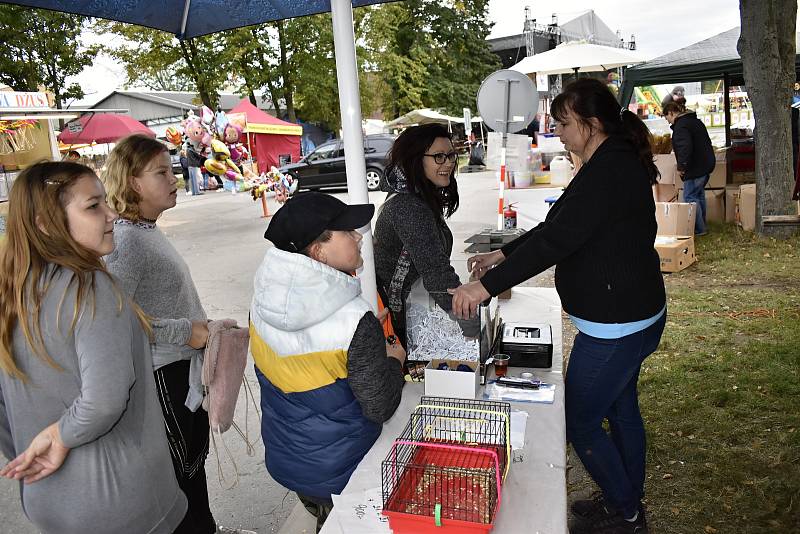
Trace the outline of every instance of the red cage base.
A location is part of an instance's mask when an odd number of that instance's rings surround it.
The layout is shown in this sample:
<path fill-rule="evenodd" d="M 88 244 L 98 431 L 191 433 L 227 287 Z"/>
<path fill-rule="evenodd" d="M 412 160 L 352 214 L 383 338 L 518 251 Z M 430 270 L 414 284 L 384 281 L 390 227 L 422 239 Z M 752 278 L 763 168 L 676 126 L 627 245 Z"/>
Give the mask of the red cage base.
<path fill-rule="evenodd" d="M 482 534 L 490 532 L 494 526 L 493 523 L 485 524 L 466 521 L 447 519 L 442 518 L 440 527 L 435 526 L 435 518 L 428 516 L 424 516 L 383 510 L 383 515 L 387 516 L 389 520 L 389 525 L 394 534 L 443 534 L 447 533 L 456 534 Z"/>
<path fill-rule="evenodd" d="M 455 533 L 474 534 L 487 533 L 492 530 L 494 516 L 497 510 L 489 510 L 490 489 L 480 482 L 494 477 L 476 477 L 456 472 L 434 473 L 407 468 L 382 513 L 389 518 L 390 526 L 395 534 L 432 534 Z M 443 468 L 460 468 L 494 473 L 495 463 L 487 454 L 465 454 L 461 452 L 438 449 L 418 448 L 411 463 L 418 466 L 429 466 Z M 447 504 L 459 502 L 463 505 L 470 503 L 485 503 L 472 510 L 467 510 L 461 507 L 455 510 Z M 436 503 L 442 503 L 441 526 L 436 527 L 433 510 Z"/>

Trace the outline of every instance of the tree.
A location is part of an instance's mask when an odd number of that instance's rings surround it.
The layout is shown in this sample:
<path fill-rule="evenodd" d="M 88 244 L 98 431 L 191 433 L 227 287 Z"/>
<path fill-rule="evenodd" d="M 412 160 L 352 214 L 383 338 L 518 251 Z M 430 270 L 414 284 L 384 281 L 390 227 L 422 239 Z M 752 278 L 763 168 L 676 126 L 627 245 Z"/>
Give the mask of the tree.
<path fill-rule="evenodd" d="M 225 84 L 230 81 L 230 72 L 223 59 L 224 39 L 219 36 L 204 36 L 180 41 L 170 34 L 162 31 L 118 22 L 103 21 L 97 24 L 97 30 L 101 33 L 113 33 L 123 38 L 122 44 L 103 48 L 108 54 L 122 61 L 125 66 L 129 84 L 140 83 L 148 87 L 165 90 L 182 90 L 193 89 L 197 91 L 203 104 L 213 109 L 216 107 L 220 91 Z"/>
<path fill-rule="evenodd" d="M 56 107 L 60 110 L 65 100 L 84 97 L 84 93 L 79 84 L 66 82 L 68 77 L 79 74 L 85 66 L 91 65 L 99 50 L 97 46 L 82 46 L 80 35 L 87 19 L 76 15 L 9 5 L 0 5 L 0 41 L 2 45 L 0 56 L 0 81 L 17 91 L 39 91 L 41 86 L 53 94 Z"/>
<path fill-rule="evenodd" d="M 763 234 L 771 231 L 763 225 L 762 216 L 788 214 L 791 206 L 791 193 L 794 182 L 792 164 L 791 135 L 789 108 L 795 76 L 795 41 L 797 4 L 796 0 L 740 0 L 741 32 L 737 48 L 743 62 L 745 85 L 752 104 L 756 127 L 754 132 L 756 152 L 756 231 Z"/>
<path fill-rule="evenodd" d="M 386 117 L 391 118 L 419 107 L 430 107 L 460 114 L 463 107 L 474 108 L 477 91 L 482 80 L 499 66 L 499 62 L 489 48 L 486 38 L 491 28 L 491 23 L 487 21 L 488 0 L 455 0 L 447 2 L 432 0 L 408 0 L 402 3 L 387 4 L 372 8 L 364 41 L 386 87 L 383 104 Z"/>

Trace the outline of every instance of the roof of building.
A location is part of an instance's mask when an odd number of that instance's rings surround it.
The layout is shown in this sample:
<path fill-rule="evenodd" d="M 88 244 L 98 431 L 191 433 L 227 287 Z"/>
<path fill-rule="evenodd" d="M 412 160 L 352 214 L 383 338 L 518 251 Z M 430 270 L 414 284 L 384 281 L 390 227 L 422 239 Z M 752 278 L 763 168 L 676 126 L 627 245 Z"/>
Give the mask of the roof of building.
<path fill-rule="evenodd" d="M 92 106 L 92 108 L 102 107 L 103 103 L 115 95 L 122 95 L 133 98 L 173 107 L 179 110 L 184 110 L 195 109 L 202 105 L 198 93 L 185 91 L 146 91 L 124 90 L 115 90 Z M 238 104 L 242 97 L 236 94 L 228 92 L 222 92 L 219 97 L 219 105 L 224 111 L 228 111 Z M 258 107 L 263 110 L 272 110 L 271 104 L 262 93 L 261 95 L 256 95 Z"/>

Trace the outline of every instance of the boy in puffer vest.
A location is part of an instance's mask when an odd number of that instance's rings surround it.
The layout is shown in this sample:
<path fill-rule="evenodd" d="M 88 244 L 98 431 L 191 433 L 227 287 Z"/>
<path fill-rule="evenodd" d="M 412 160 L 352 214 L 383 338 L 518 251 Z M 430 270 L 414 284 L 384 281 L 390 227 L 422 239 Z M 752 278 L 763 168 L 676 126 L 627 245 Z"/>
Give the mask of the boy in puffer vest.
<path fill-rule="evenodd" d="M 361 295 L 360 281 L 352 275 L 363 263 L 360 253 L 361 235 L 356 229 L 369 225 L 375 209 L 372 204 L 348 205 L 329 195 L 310 192 L 295 196 L 276 212 L 263 236 L 276 246 L 268 250 L 255 276 L 250 325 L 251 349 L 261 390 L 262 430 L 267 470 L 276 481 L 296 493 L 308 510 L 317 517 L 318 532 L 332 507 L 331 494 L 341 493 L 357 465 L 378 438 L 383 423 L 391 417 L 401 401 L 405 353 L 400 345 L 387 343 L 380 322 Z M 379 316 L 385 319 L 386 309 Z"/>

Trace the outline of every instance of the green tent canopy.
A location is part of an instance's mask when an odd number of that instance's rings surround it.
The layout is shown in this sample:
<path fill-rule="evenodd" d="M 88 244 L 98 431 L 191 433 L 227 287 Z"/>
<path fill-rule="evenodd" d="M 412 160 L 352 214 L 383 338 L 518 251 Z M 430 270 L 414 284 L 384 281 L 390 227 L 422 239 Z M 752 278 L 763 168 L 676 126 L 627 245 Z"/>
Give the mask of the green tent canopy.
<path fill-rule="evenodd" d="M 629 103 L 636 87 L 640 86 L 723 79 L 725 87 L 725 95 L 730 85 L 744 85 L 743 66 L 737 48 L 740 31 L 738 26 L 717 35 L 672 52 L 626 70 L 622 87 L 619 93 L 621 103 Z M 795 55 L 795 71 L 800 70 L 800 56 Z M 800 34 L 797 34 L 796 44 L 800 43 Z"/>

